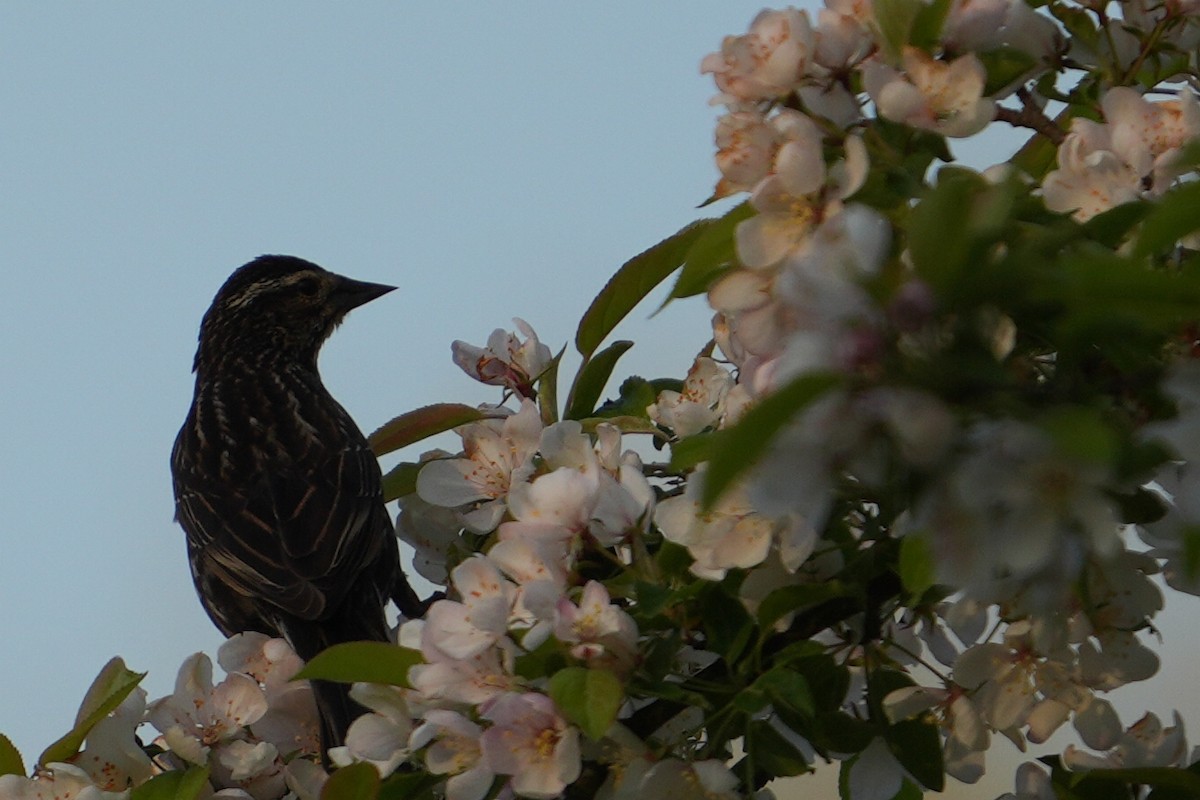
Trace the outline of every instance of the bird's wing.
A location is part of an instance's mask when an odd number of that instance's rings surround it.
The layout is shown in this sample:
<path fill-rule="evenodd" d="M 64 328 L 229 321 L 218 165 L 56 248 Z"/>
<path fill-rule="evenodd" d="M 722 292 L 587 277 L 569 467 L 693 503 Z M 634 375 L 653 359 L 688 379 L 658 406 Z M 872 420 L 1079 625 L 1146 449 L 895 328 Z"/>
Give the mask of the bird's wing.
<path fill-rule="evenodd" d="M 187 534 L 196 582 L 220 583 L 238 598 L 259 598 L 300 619 L 319 620 L 340 604 L 347 592 L 373 589 L 382 593 L 381 607 L 386 601 L 388 586 L 363 586 L 362 581 L 378 584 L 384 578 L 363 572 L 382 556 L 397 564 L 394 552 L 396 548 L 390 520 L 383 505 L 378 464 L 365 442 L 352 441 L 344 447 L 320 454 L 310 452 L 304 462 L 313 465 L 305 469 L 293 467 L 259 474 L 241 486 L 206 483 L 199 477 L 177 488 L 177 515 Z M 369 572 L 387 572 L 387 564 Z"/>

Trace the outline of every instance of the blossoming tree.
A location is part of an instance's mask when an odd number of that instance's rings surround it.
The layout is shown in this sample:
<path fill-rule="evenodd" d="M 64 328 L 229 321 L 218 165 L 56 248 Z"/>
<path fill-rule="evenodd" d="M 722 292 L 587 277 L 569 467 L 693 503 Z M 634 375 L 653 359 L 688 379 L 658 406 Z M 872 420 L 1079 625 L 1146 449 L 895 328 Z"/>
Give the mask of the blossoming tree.
<path fill-rule="evenodd" d="M 829 0 L 821 11 L 765 10 L 700 64 L 716 82 L 717 199 L 749 194 L 723 216 L 699 220 L 623 265 L 585 312 L 574 341 L 583 365 L 560 387 L 559 360 L 523 320 L 480 347 L 454 342 L 453 362 L 499 392 L 497 406 L 434 405 L 398 417 L 371 436 L 380 455 L 453 429 L 463 446 L 399 464 L 384 480 L 418 573 L 445 590 L 423 619 L 400 621 L 395 644 L 342 644 L 303 666 L 285 642 L 247 632 L 220 649 L 221 682 L 203 653 L 183 664 L 174 694 L 151 703 L 119 658 L 105 667 L 83 703 L 76 727 L 28 767 L 0 737 L 0 796 L 7 798 L 526 798 L 769 797 L 768 782 L 838 761 L 841 796 L 858 800 L 906 799 L 983 776 L 993 736 L 1039 744 L 1069 721 L 1080 743 L 1018 770 L 1014 798 L 1200 797 L 1200 771 L 1179 719 L 1120 720 L 1107 695 L 1154 676 L 1159 662 L 1146 637 L 1164 600 L 1156 574 L 1174 591 L 1200 594 L 1200 147 L 1190 144 L 1200 133 L 1200 6 L 1191 0 L 1092 2 L 1001 0 Z M 603 398 L 629 341 L 605 342 L 636 303 L 674 274 L 670 301 L 704 294 L 715 314 L 683 379 L 630 377 Z M 354 723 L 329 775 L 318 757 L 312 696 L 300 676 L 345 681 L 369 712 Z M 1017 153 L 981 173 L 952 164 L 946 139 L 970 137 L 995 124 L 1029 136 Z"/>

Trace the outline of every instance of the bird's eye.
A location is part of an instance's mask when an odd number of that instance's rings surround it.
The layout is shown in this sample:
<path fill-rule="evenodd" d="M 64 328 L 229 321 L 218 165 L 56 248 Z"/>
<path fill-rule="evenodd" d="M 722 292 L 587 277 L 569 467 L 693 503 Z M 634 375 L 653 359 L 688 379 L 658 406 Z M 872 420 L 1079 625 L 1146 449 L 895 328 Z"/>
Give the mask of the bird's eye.
<path fill-rule="evenodd" d="M 314 277 L 306 277 L 296 283 L 296 288 L 299 293 L 308 297 L 313 297 L 318 294 L 320 286 L 319 281 Z"/>

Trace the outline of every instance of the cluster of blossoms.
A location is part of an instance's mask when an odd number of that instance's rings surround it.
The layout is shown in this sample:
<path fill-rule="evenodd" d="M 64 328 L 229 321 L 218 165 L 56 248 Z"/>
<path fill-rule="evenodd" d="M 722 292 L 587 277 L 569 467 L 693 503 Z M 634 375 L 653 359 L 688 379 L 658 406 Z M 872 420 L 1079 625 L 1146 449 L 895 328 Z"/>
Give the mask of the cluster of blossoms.
<path fill-rule="evenodd" d="M 765 11 L 701 64 L 714 77 L 725 112 L 716 125 L 718 180 L 714 199 L 748 191 L 751 214 L 734 231 L 737 260 L 708 287 L 715 340 L 733 372 L 704 357 L 691 368 L 683 397 L 667 396 L 649 415 L 680 436 L 736 423 L 747 407 L 804 376 L 837 375 L 837 386 L 809 404 L 779 433 L 748 480 L 701 513 L 701 469 L 682 495 L 661 502 L 655 519 L 665 537 L 688 547 L 696 575 L 721 580 L 730 569 L 752 570 L 743 584 L 745 599 L 756 590 L 755 572 L 826 581 L 840 565 L 804 561 L 829 547 L 821 535 L 838 522 L 862 538 L 868 525 L 830 516 L 840 490 L 882 491 L 896 465 L 923 478 L 920 492 L 898 517 L 874 522 L 929 544 L 937 582 L 960 590 L 961 602 L 925 610 L 926 633 L 941 629 L 946 610 L 993 607 L 997 618 L 991 641 L 977 641 L 982 624 L 970 635 L 924 642 L 947 671 L 942 687 L 911 687 L 893 692 L 884 704 L 893 722 L 935 712 L 944 736 L 946 772 L 963 781 L 979 780 L 992 731 L 1016 741 L 1042 742 L 1068 718 L 1093 749 L 1114 749 L 1124 734 L 1110 704 L 1096 695 L 1155 674 L 1158 659 L 1137 637 L 1163 603 L 1152 577 L 1163 560 L 1170 585 L 1195 592 L 1198 581 L 1180 560 L 1196 527 L 1196 370 L 1186 363 L 1167 386 L 1180 416 L 1143 432 L 1167 444 L 1176 456 L 1148 485 L 1168 508 L 1165 518 L 1136 527 L 1151 553 L 1130 552 L 1114 492 L 1132 489 L 1103 462 L 1064 449 L 1051 424 L 964 414 L 930 391 L 892 379 L 887 370 L 938 338 L 938 297 L 916 271 L 895 217 L 860 201 L 876 150 L 863 144 L 879 128 L 869 115 L 949 137 L 969 137 L 996 119 L 1037 129 L 1058 142 L 1057 166 L 1033 188 L 1048 208 L 1084 221 L 1124 203 L 1160 197 L 1194 168 L 1182 154 L 1200 132 L 1200 104 L 1187 84 L 1167 100 L 1148 100 L 1143 87 L 1099 86 L 1099 121 L 1076 115 L 1058 134 L 1030 83 L 1065 66 L 1136 73 L 1139 66 L 1179 52 L 1160 78 L 1194 82 L 1200 21 L 1195 5 L 1122 3 L 1123 20 L 1095 8 L 1098 36 L 1066 42 L 1053 21 L 1022 2 L 952 3 L 936 37 L 917 46 L 892 38 L 894 19 L 878 20 L 873 4 L 827 1 L 814 24 L 804 10 Z M 1023 52 L 1023 70 L 1000 85 L 985 67 L 990 52 Z M 1005 363 L 1018 333 L 1007 316 L 991 323 L 992 356 Z M 1020 113 L 999 104 L 1015 93 L 1024 105 Z M 1101 761 L 1068 757 L 1070 767 L 1095 767 Z"/>
<path fill-rule="evenodd" d="M 1200 134 L 1200 103 L 1191 89 L 1180 90 L 1177 99 L 1151 102 L 1129 87 L 1120 86 L 1107 90 L 1101 101 L 1104 123 L 1078 117 L 1072 121 L 1071 130 L 1058 150 L 1058 168 L 1043 179 L 1043 193 L 1047 207 L 1053 210 L 1072 212 L 1076 220 L 1085 221 L 1102 212 L 1136 199 L 1161 196 L 1185 170 L 1178 162 L 1182 147 Z"/>
<path fill-rule="evenodd" d="M 692 225 L 622 269 L 684 270 L 672 298 L 704 292 L 714 313 L 710 340 L 680 382 L 626 381 L 617 400 L 598 401 L 623 346 L 595 352 L 618 318 L 646 295 L 644 275 L 612 282 L 585 317 L 576 342 L 583 360 L 561 420 L 552 389 L 561 361 L 522 319 L 479 346 L 455 341 L 452 360 L 475 380 L 503 390 L 502 404 L 420 413 L 421 437 L 457 428 L 459 452 L 432 451 L 394 471 L 398 536 L 415 550 L 415 571 L 446 591 L 421 618 L 400 623 L 396 640 L 409 660 L 392 685 L 355 683 L 350 696 L 367 709 L 326 759 L 339 768 L 366 762 L 395 787 L 417 774 L 449 800 L 559 797 L 571 787 L 611 800 L 653 797 L 769 798 L 768 780 L 804 772 L 817 757 L 842 763 L 844 792 L 854 800 L 881 800 L 981 778 L 995 733 L 1024 749 L 1071 723 L 1084 747 L 1020 769 L 1013 799 L 1046 800 L 1062 789 L 1062 772 L 1194 765 L 1179 718 L 1166 728 L 1152 713 L 1124 727 L 1106 693 L 1156 674 L 1160 662 L 1145 640 L 1169 588 L 1200 595 L 1200 349 L 1193 207 L 1200 117 L 1200 4 L 1187 0 L 1033 4 L 1020 0 L 828 0 L 819 12 L 765 10 L 700 65 L 716 82 L 718 180 L 711 201 L 746 195 L 725 217 Z M 136 690 L 88 733 L 86 747 L 67 762 L 41 765 L 34 777 L 0 776 L 0 796 L 118 798 L 162 772 L 206 767 L 202 797 L 316 800 L 330 778 L 318 757 L 312 692 L 291 678 L 301 666 L 285 642 L 247 634 L 229 640 L 218 657 L 228 676 L 215 686 L 206 656 L 188 659 L 172 696 L 150 703 Z M 981 172 L 930 164 L 951 158 L 945 139 L 975 136 L 995 120 L 1036 134 L 1011 163 Z M 159 731 L 147 749 L 134 736 L 143 721 Z"/>
<path fill-rule="evenodd" d="M 200 789 L 202 796 L 238 800 L 317 800 L 327 775 L 318 762 L 319 745 L 315 702 L 307 682 L 290 680 L 303 665 L 286 641 L 248 632 L 231 637 L 218 651 L 218 660 L 227 676 L 214 686 L 212 661 L 201 652 L 189 657 L 180 668 L 173 693 L 148 704 L 145 690 L 136 688 L 110 713 L 87 732 L 86 745 L 66 763 L 49 763 L 29 778 L 12 775 L 0 776 L 0 796 L 7 799 L 80 798 L 84 800 L 125 800 L 131 789 L 163 773 L 198 766 L 208 768 L 208 778 Z M 149 747 L 143 747 L 136 730 L 146 722 L 159 733 Z"/>

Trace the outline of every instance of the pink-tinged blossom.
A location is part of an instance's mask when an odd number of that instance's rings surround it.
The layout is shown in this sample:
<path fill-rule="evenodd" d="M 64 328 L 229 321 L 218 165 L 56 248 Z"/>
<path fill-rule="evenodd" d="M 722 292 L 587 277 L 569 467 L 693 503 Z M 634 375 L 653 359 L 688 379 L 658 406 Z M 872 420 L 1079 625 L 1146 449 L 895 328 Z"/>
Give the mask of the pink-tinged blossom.
<path fill-rule="evenodd" d="M 945 688 L 911 686 L 893 691 L 886 696 L 883 703 L 884 711 L 893 723 L 930 712 L 936 716 L 945 739 L 944 750 L 946 773 L 965 783 L 975 783 L 984 774 L 984 754 L 990 745 L 990 732 L 977 706 L 968 693 L 958 686 L 951 684 Z"/>
<path fill-rule="evenodd" d="M 1160 196 L 1181 173 L 1176 162 L 1183 146 L 1200 134 L 1200 105 L 1191 89 L 1182 90 L 1176 100 L 1149 102 L 1130 87 L 1113 87 L 1101 100 L 1105 124 L 1079 119 L 1073 121 L 1071 132 L 1058 150 L 1058 170 L 1047 175 L 1043 182 L 1043 193 L 1047 207 L 1057 211 L 1073 211 L 1077 220 L 1084 221 L 1105 210 L 1144 196 Z"/>
<path fill-rule="evenodd" d="M 413 547 L 413 566 L 417 574 L 434 584 L 445 585 L 449 576 L 447 564 L 467 557 L 471 551 L 463 540 L 462 531 L 463 524 L 459 515 L 452 509 L 431 504 L 414 493 L 399 499 L 400 510 L 396 520 L 396 532 L 400 540 Z"/>
<path fill-rule="evenodd" d="M 722 175 L 714 191 L 714 200 L 739 192 L 751 190 L 772 171 L 779 142 L 778 132 L 761 113 L 755 110 L 738 110 L 718 118 L 715 134 L 717 150 L 715 158 L 717 166 Z"/>
<path fill-rule="evenodd" d="M 1075 729 L 1090 748 L 1106 749 L 1114 745 L 1121 731 L 1120 721 L 1110 703 L 1097 697 L 1089 688 L 1080 683 L 1077 672 L 1071 665 L 1049 659 L 1041 665 L 1036 674 L 1036 685 L 1042 697 L 1032 708 L 1026 720 L 1028 740 L 1036 744 L 1044 743 L 1068 719 L 1073 717 Z"/>
<path fill-rule="evenodd" d="M 773 379 L 777 385 L 803 374 L 816 371 L 855 372 L 877 361 L 880 344 L 876 330 L 882 324 L 882 314 L 861 283 L 876 274 L 887 254 L 891 238 L 891 226 L 877 211 L 858 204 L 852 204 L 816 228 L 808 246 L 783 262 L 775 283 L 775 295 L 785 308 L 791 331 L 785 338 Z"/>
<path fill-rule="evenodd" d="M 493 724 L 481 735 L 481 748 L 486 763 L 494 773 L 511 776 L 510 786 L 515 794 L 522 797 L 550 799 L 556 797 L 580 775 L 581 765 L 578 730 L 568 725 L 548 696 L 535 693 L 501 695 L 484 707 L 480 714 Z"/>
<path fill-rule="evenodd" d="M 1079 645 L 1079 658 L 1080 680 L 1092 687 L 1103 690 L 1111 690 L 1132 682 L 1147 680 L 1158 672 L 1160 662 L 1156 653 L 1141 642 L 1133 631 L 1111 629 L 1100 632 Z"/>
<path fill-rule="evenodd" d="M 689 370 L 681 392 L 666 390 L 660 392 L 655 402 L 645 409 L 651 420 L 670 429 L 679 437 L 686 437 L 700 432 L 710 427 L 716 427 L 722 415 L 725 396 L 734 384 L 733 376 L 723 367 L 711 358 L 698 357 Z"/>
<path fill-rule="evenodd" d="M 1062 756 L 1064 764 L 1071 770 L 1114 769 L 1185 766 L 1187 762 L 1188 750 L 1183 721 L 1175 711 L 1173 726 L 1165 728 L 1154 714 L 1148 713 L 1126 731 L 1115 746 L 1105 754 L 1099 756 L 1078 750 L 1072 745 L 1068 746 Z"/>
<path fill-rule="evenodd" d="M 344 766 L 358 762 L 367 762 L 375 766 L 383 777 L 388 776 L 407 760 L 409 755 L 409 739 L 413 732 L 412 718 L 404 696 L 404 690 L 392 686 L 355 683 L 350 692 L 352 699 L 372 711 L 355 719 L 346 734 L 344 746 L 331 748 L 328 755 L 335 765 Z"/>
<path fill-rule="evenodd" d="M 854 66 L 869 54 L 875 45 L 872 29 L 874 18 L 872 3 L 866 2 L 844 3 L 828 0 L 825 8 L 818 11 L 818 22 L 815 32 L 816 45 L 815 58 L 816 63 L 830 70 L 843 70 Z"/>
<path fill-rule="evenodd" d="M 691 570 L 698 576 L 715 580 L 723 578 L 729 569 L 754 567 L 765 560 L 774 542 L 778 539 L 783 563 L 793 572 L 811 553 L 817 539 L 817 532 L 798 518 L 786 516 L 775 518 L 758 513 L 750 501 L 745 487 L 736 487 L 724 493 L 713 509 L 702 512 L 700 500 L 704 472 L 697 472 L 687 484 L 684 494 L 666 499 L 657 506 L 655 521 L 666 539 L 687 547 L 694 560 Z"/>
<path fill-rule="evenodd" d="M 481 348 L 456 339 L 452 345 L 453 361 L 469 375 L 484 384 L 504 387 L 522 397 L 531 398 L 535 396 L 534 383 L 550 364 L 552 357 L 549 347 L 540 342 L 534 330 L 522 319 L 514 318 L 513 322 L 525 340 L 521 340 L 516 333 L 497 329 L 490 335 L 486 346 Z"/>
<path fill-rule="evenodd" d="M 459 428 L 464 444 L 463 457 L 434 460 L 424 464 L 418 476 L 417 493 L 424 500 L 434 505 L 452 508 L 465 507 L 462 519 L 466 526 L 477 532 L 484 533 L 494 530 L 504 516 L 509 487 L 533 472 L 532 459 L 537 449 L 543 426 L 536 405 L 528 400 L 523 400 L 519 411 L 501 420 L 486 420 Z"/>
<path fill-rule="evenodd" d="M 754 18 L 746 35 L 724 37 L 720 51 L 706 56 L 701 63 L 701 73 L 711 73 L 721 94 L 714 101 L 733 105 L 783 96 L 794 89 L 804 76 L 812 59 L 814 47 L 814 35 L 807 13 L 793 8 L 778 11 L 765 9 Z"/>
<path fill-rule="evenodd" d="M 750 502 L 762 513 L 778 515 L 795 514 L 819 531 L 824 525 L 831 506 L 835 484 L 849 474 L 867 486 L 877 485 L 884 475 L 889 449 L 915 466 L 928 468 L 940 462 L 955 437 L 956 425 L 953 415 L 937 398 L 917 390 L 886 386 L 855 393 L 836 388 L 826 392 L 809 404 L 789 427 L 782 430 L 750 480 Z"/>
<path fill-rule="evenodd" d="M 554 635 L 560 641 L 570 645 L 571 655 L 590 664 L 607 666 L 619 672 L 626 672 L 633 667 L 637 657 L 637 627 L 632 617 L 612 602 L 606 589 L 599 582 L 589 581 L 584 588 L 577 606 L 564 596 L 557 602 Z"/>
<path fill-rule="evenodd" d="M 1020 765 L 1017 769 L 1015 779 L 1015 792 L 1002 795 L 996 800 L 1056 800 L 1058 796 L 1054 790 L 1049 774 L 1038 765 L 1026 762 Z"/>
<path fill-rule="evenodd" d="M 882 738 L 877 737 L 863 750 L 855 756 L 849 768 L 847 783 L 850 800 L 890 800 L 899 792 L 905 778 L 911 778 L 898 761 Z"/>
<path fill-rule="evenodd" d="M 254 736 L 275 746 L 282 755 L 290 757 L 297 753 L 319 753 L 318 717 L 312 690 L 308 682 L 291 680 L 304 663 L 285 640 L 251 632 L 232 636 L 218 649 L 218 663 L 229 673 L 247 673 L 262 686 L 268 705 L 267 712 L 252 726 Z"/>
<path fill-rule="evenodd" d="M 465 659 L 477 655 L 495 644 L 507 634 L 509 620 L 516 594 L 516 587 L 501 575 L 495 566 L 481 555 L 464 561 L 454 569 L 451 576 L 454 587 L 461 601 L 439 600 L 428 609 L 423 639 L 440 651 L 451 657 Z"/>
<path fill-rule="evenodd" d="M 1046 60 L 1062 46 L 1062 35 L 1052 19 L 1037 13 L 1023 0 L 954 0 L 942 29 L 941 39 L 946 48 L 954 52 L 986 52 L 1005 46 L 1020 50 L 1039 60 Z M 1028 74 L 1016 80 L 1016 86 L 1028 79 Z"/>
<path fill-rule="evenodd" d="M 421 723 L 412 733 L 410 744 L 413 750 L 425 749 L 424 756 L 426 767 L 432 775 L 448 775 L 445 788 L 445 800 L 482 800 L 493 784 L 494 774 L 485 761 L 481 746 L 482 728 L 459 713 L 451 710 L 435 709 L 426 712 Z"/>
<path fill-rule="evenodd" d="M 872 61 L 865 66 L 863 72 L 865 85 L 881 116 L 891 120 L 951 137 L 967 137 L 979 132 L 993 120 L 995 113 L 995 102 L 983 94 L 987 75 L 983 65 L 973 53 L 968 53 L 948 62 L 936 60 L 917 48 L 905 47 L 902 58 L 903 71 L 898 71 L 880 61 Z"/>
<path fill-rule="evenodd" d="M 655 505 L 654 492 L 644 474 L 642 462 L 636 452 L 630 450 L 623 453 L 611 473 L 607 468 L 602 472 L 596 505 L 593 509 L 589 531 L 601 546 L 612 547 L 624 541 L 633 530 L 645 531 Z M 600 428 L 611 427 L 601 424 Z"/>
<path fill-rule="evenodd" d="M 208 656 L 198 653 L 186 659 L 178 674 L 174 693 L 151 704 L 147 720 L 162 733 L 170 749 L 180 757 L 194 764 L 206 764 L 210 748 L 241 736 L 243 727 L 252 725 L 264 716 L 268 708 L 266 697 L 256 681 L 243 673 L 231 673 L 215 688 L 212 682 L 212 665 Z"/>
<path fill-rule="evenodd" d="M 957 52 L 980 52 L 994 49 L 1002 44 L 1003 25 L 1014 2 L 1024 5 L 1024 0 L 953 0 L 942 27 L 941 40 L 951 50 Z"/>
<path fill-rule="evenodd" d="M 972 693 L 972 698 L 984 720 L 994 729 L 1007 731 L 1024 725 L 1038 698 L 1034 678 L 1039 662 L 1038 655 L 1021 648 L 1018 643 L 985 642 L 967 649 L 960 656 L 954 667 L 953 677 L 955 682 Z"/>
<path fill-rule="evenodd" d="M 653 798 L 660 800 L 734 800 L 746 796 L 738 792 L 739 781 L 735 774 L 722 762 L 716 759 L 696 761 L 686 761 L 676 758 L 666 758 L 649 765 L 640 775 L 636 785 L 636 792 L 629 792 L 628 798 Z"/>
<path fill-rule="evenodd" d="M 70 760 L 77 767 L 84 769 L 100 789 L 118 791 L 141 784 L 150 778 L 154 770 L 153 764 L 141 747 L 136 737 L 136 730 L 143 720 L 146 707 L 146 692 L 139 687 L 134 689 L 110 715 L 100 720 L 88 733 L 85 748 Z"/>
<path fill-rule="evenodd" d="M 1109 127 L 1086 119 L 1076 119 L 1072 121 L 1071 131 L 1059 147 L 1057 155 L 1058 169 L 1047 174 L 1042 183 L 1044 202 L 1049 209 L 1063 212 L 1070 211 L 1077 220 L 1081 222 L 1118 205 L 1138 199 L 1141 195 L 1141 177 L 1114 151 Z"/>
<path fill-rule="evenodd" d="M 121 791 L 106 791 L 96 785 L 86 771 L 75 765 L 63 763 L 51 763 L 40 769 L 33 778 L 12 774 L 0 776 L 0 796 L 8 800 L 128 800 L 130 793 L 128 789 Z"/>
<path fill-rule="evenodd" d="M 967 434 L 968 449 L 916 506 L 915 528 L 930 535 L 940 580 L 954 586 L 982 589 L 997 580 L 1037 582 L 1045 603 L 1059 602 L 1091 554 L 1110 556 L 1119 550 L 1118 521 L 1112 503 L 1103 490 L 1107 471 L 1091 463 L 1079 461 L 1060 451 L 1048 434 L 1030 425 L 1012 420 L 979 423 Z"/>
<path fill-rule="evenodd" d="M 1166 506 L 1166 512 L 1160 520 L 1137 527 L 1139 538 L 1151 548 L 1149 555 L 1164 561 L 1162 571 L 1167 585 L 1174 589 L 1194 595 L 1200 595 L 1200 576 L 1192 566 L 1192 532 L 1200 527 L 1200 461 L 1189 460 L 1188 462 L 1174 462 L 1163 465 L 1155 479 L 1155 485 L 1164 495 L 1161 500 Z"/>
<path fill-rule="evenodd" d="M 292 759 L 286 766 L 284 772 L 285 781 L 289 790 L 295 794 L 297 800 L 321 800 L 321 793 L 329 776 L 320 765 L 305 759 Z"/>
<path fill-rule="evenodd" d="M 1174 402 L 1176 413 L 1174 417 L 1146 426 L 1144 436 L 1148 439 L 1160 441 L 1169 446 L 1179 460 L 1200 464 L 1200 360 L 1182 362 L 1171 369 L 1163 382 L 1163 392 Z M 1177 497 L 1178 492 L 1170 492 Z"/>
<path fill-rule="evenodd" d="M 519 682 L 513 674 L 513 662 L 515 655 L 515 645 L 506 638 L 499 641 L 496 646 L 468 658 L 456 658 L 438 650 L 426 641 L 421 648 L 425 663 L 411 666 L 408 677 L 411 684 L 423 699 L 430 702 L 448 702 L 478 705 L 506 692 L 515 690 Z M 416 629 L 422 632 L 420 638 L 425 639 L 423 631 L 428 627 L 422 619 L 406 625 L 416 625 Z"/>
<path fill-rule="evenodd" d="M 275 800 L 284 793 L 286 786 L 283 763 L 275 746 L 267 742 L 253 742 L 245 740 L 234 740 L 214 748 L 215 757 L 210 760 L 210 782 L 221 790 L 214 797 L 227 797 L 244 796 L 253 800 Z"/>
<path fill-rule="evenodd" d="M 816 153 L 821 153 L 821 141 L 811 120 L 797 113 L 793 116 L 791 148 L 781 150 L 781 159 L 777 159 L 777 172 L 756 186 L 750 201 L 758 213 L 739 224 L 735 232 L 735 243 L 739 260 L 746 267 L 753 270 L 766 270 L 775 266 L 787 256 L 803 249 L 817 225 L 839 212 L 842 202 L 862 186 L 869 168 L 865 146 L 857 136 L 847 137 L 844 143 L 844 158 L 828 166 L 809 149 L 816 147 Z"/>
<path fill-rule="evenodd" d="M 526 539 L 550 547 L 564 563 L 569 563 L 578 545 L 580 536 L 587 531 L 597 502 L 600 481 L 598 461 L 593 469 L 582 470 L 568 466 L 562 466 L 529 482 L 516 483 L 510 490 L 508 504 L 513 520 L 501 524 L 498 531 L 501 540 Z"/>

